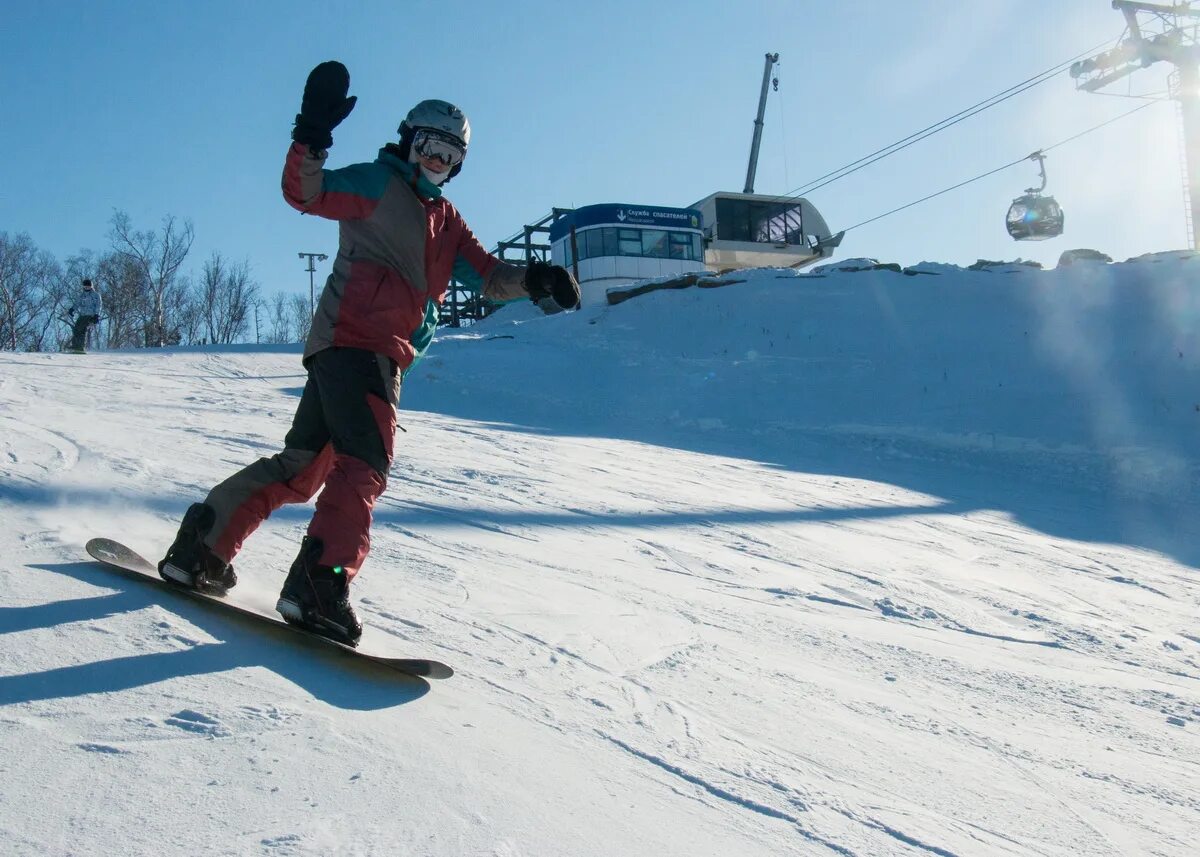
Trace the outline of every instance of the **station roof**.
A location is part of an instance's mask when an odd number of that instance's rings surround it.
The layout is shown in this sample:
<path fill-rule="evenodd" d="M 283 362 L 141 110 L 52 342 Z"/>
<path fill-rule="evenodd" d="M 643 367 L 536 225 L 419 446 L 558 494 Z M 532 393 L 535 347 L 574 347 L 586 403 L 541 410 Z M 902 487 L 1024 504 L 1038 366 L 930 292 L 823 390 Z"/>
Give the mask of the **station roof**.
<path fill-rule="evenodd" d="M 608 225 L 680 229 L 699 232 L 703 224 L 702 214 L 698 209 L 636 204 L 607 203 L 584 206 L 575 209 L 556 220 L 550 227 L 550 238 L 552 242 L 560 239 L 569 233 L 572 227 L 579 229 L 592 226 Z"/>

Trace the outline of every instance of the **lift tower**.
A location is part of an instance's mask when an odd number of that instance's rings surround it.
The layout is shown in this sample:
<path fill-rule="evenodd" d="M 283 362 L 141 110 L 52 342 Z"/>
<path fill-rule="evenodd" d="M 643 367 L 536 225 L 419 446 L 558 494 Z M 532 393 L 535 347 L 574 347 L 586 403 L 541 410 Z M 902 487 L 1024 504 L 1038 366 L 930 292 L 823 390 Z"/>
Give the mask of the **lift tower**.
<path fill-rule="evenodd" d="M 1196 227 L 1200 220 L 1200 37 L 1200 11 L 1193 10 L 1191 1 L 1166 5 L 1127 0 L 1113 0 L 1112 7 L 1123 13 L 1128 31 L 1115 48 L 1073 64 L 1069 71 L 1078 88 L 1093 93 L 1115 81 L 1158 62 L 1167 62 L 1175 66 L 1170 81 L 1171 96 L 1178 102 L 1182 123 L 1186 181 L 1184 186 L 1186 218 L 1192 249 L 1200 249 Z"/>

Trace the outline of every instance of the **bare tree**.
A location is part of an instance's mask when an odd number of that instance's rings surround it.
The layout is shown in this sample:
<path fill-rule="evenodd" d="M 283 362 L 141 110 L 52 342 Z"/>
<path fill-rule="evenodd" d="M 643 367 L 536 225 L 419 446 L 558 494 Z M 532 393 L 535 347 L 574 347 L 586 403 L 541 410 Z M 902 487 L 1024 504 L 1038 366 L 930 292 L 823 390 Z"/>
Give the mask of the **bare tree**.
<path fill-rule="evenodd" d="M 306 296 L 281 292 L 277 292 L 264 306 L 267 329 L 263 337 L 264 342 L 279 344 L 283 343 L 302 342 L 307 338 L 311 324 L 311 318 L 309 302 Z"/>
<path fill-rule="evenodd" d="M 50 292 L 54 283 L 61 278 L 60 265 L 49 253 L 38 249 L 28 234 L 22 233 L 12 236 L 5 232 L 0 232 L 0 348 L 12 350 L 23 349 L 41 350 L 44 346 L 48 327 L 52 324 Z"/>
<path fill-rule="evenodd" d="M 203 307 L 209 340 L 214 343 L 218 341 L 217 331 L 221 324 L 219 319 L 221 298 L 227 273 L 226 262 L 219 252 L 213 252 L 209 259 L 204 263 L 198 287 L 198 300 Z"/>
<path fill-rule="evenodd" d="M 29 328 L 26 345 L 30 351 L 43 351 L 53 347 L 56 351 L 66 340 L 64 335 L 60 340 L 59 334 L 66 334 L 56 312 L 56 295 L 63 289 L 64 279 L 61 265 L 48 251 L 38 251 L 34 272 L 35 287 L 40 296 L 40 304 L 35 323 Z"/>
<path fill-rule="evenodd" d="M 100 291 L 104 304 L 105 326 L 108 348 L 139 347 L 144 344 L 143 331 L 148 323 L 150 303 L 148 298 L 149 290 L 141 267 L 127 256 L 114 252 L 100 258 L 96 263 L 92 279 Z"/>
<path fill-rule="evenodd" d="M 291 341 L 292 332 L 288 306 L 288 294 L 281 292 L 276 292 L 266 307 L 266 321 L 267 329 L 265 337 L 265 341 L 272 344 L 285 343 Z"/>
<path fill-rule="evenodd" d="M 250 278 L 248 261 L 232 265 L 228 264 L 219 253 L 214 252 L 204 266 L 199 287 L 199 297 L 205 318 L 208 342 L 221 344 L 235 342 L 245 334 L 248 328 L 252 309 L 258 298 L 258 287 Z"/>
<path fill-rule="evenodd" d="M 122 211 L 116 211 L 111 220 L 110 238 L 114 249 L 138 266 L 145 279 L 151 301 L 151 311 L 144 327 L 146 344 L 161 346 L 180 339 L 180 332 L 173 329 L 168 311 L 181 288 L 177 276 L 194 240 L 194 229 L 190 219 L 181 223 L 172 215 L 164 216 L 161 231 L 134 231 L 129 215 Z"/>
<path fill-rule="evenodd" d="M 312 308 L 309 301 L 305 296 L 297 294 L 291 294 L 289 307 L 294 339 L 289 341 L 302 342 L 306 341 L 310 331 L 312 320 Z"/>
<path fill-rule="evenodd" d="M 167 345 L 183 344 L 192 345 L 205 344 L 205 310 L 199 285 L 193 286 L 190 277 L 180 278 L 179 287 L 170 291 L 164 315 L 169 319 Z"/>

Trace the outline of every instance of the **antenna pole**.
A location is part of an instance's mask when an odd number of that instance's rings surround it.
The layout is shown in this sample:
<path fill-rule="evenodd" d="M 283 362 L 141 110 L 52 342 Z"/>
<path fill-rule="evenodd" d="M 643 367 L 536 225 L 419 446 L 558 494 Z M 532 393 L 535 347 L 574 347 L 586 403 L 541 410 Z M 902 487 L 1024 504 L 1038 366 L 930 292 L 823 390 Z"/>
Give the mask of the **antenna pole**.
<path fill-rule="evenodd" d="M 315 260 L 320 261 L 325 261 L 328 257 L 326 254 L 301 252 L 298 254 L 301 259 L 307 258 L 308 262 L 307 270 L 310 275 L 310 315 L 315 315 L 315 289 L 313 275 L 315 272 Z"/>
<path fill-rule="evenodd" d="M 760 97 L 754 128 L 752 143 L 745 186 L 743 193 L 750 194 L 754 192 L 754 184 L 765 114 L 766 102 L 772 67 L 779 59 L 779 53 L 766 53 L 765 58 L 765 65 Z"/>

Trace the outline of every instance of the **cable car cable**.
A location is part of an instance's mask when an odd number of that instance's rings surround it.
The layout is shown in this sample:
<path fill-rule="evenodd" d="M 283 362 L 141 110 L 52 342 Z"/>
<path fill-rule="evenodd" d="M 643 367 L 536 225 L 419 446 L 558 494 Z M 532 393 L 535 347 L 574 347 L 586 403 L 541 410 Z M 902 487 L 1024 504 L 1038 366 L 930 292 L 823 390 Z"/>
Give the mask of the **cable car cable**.
<path fill-rule="evenodd" d="M 783 161 L 785 184 L 790 183 L 788 165 L 787 153 L 786 110 L 782 99 L 783 97 L 781 93 L 778 97 L 772 100 L 778 105 L 779 123 L 781 130 L 781 149 Z M 774 88 L 775 92 L 779 93 L 779 76 L 777 72 L 774 78 Z"/>
<path fill-rule="evenodd" d="M 789 192 L 785 196 L 795 198 L 818 189 L 860 170 L 962 121 L 1051 79 L 1059 74 L 1081 57 L 1088 55 L 1111 41 L 1106 41 L 1029 78 L 978 103 L 844 166 L 808 182 Z"/>
<path fill-rule="evenodd" d="M 1029 160 L 1029 156 L 1025 156 L 1014 161 L 899 207 L 846 228 L 843 232 L 847 232 L 904 210 L 1010 168 Z M 1093 127 L 1039 150 L 1041 152 L 1046 152 L 1070 142 L 1159 102 L 1149 101 L 1131 110 L 1127 111 Z"/>
<path fill-rule="evenodd" d="M 1046 152 L 1075 140 L 1087 134 L 1104 127 L 1125 117 L 1158 103 L 1168 100 L 1169 99 L 1160 99 L 1148 101 L 1131 110 L 1113 117 L 1106 121 L 1047 147 L 1043 148 L 1039 151 Z"/>

